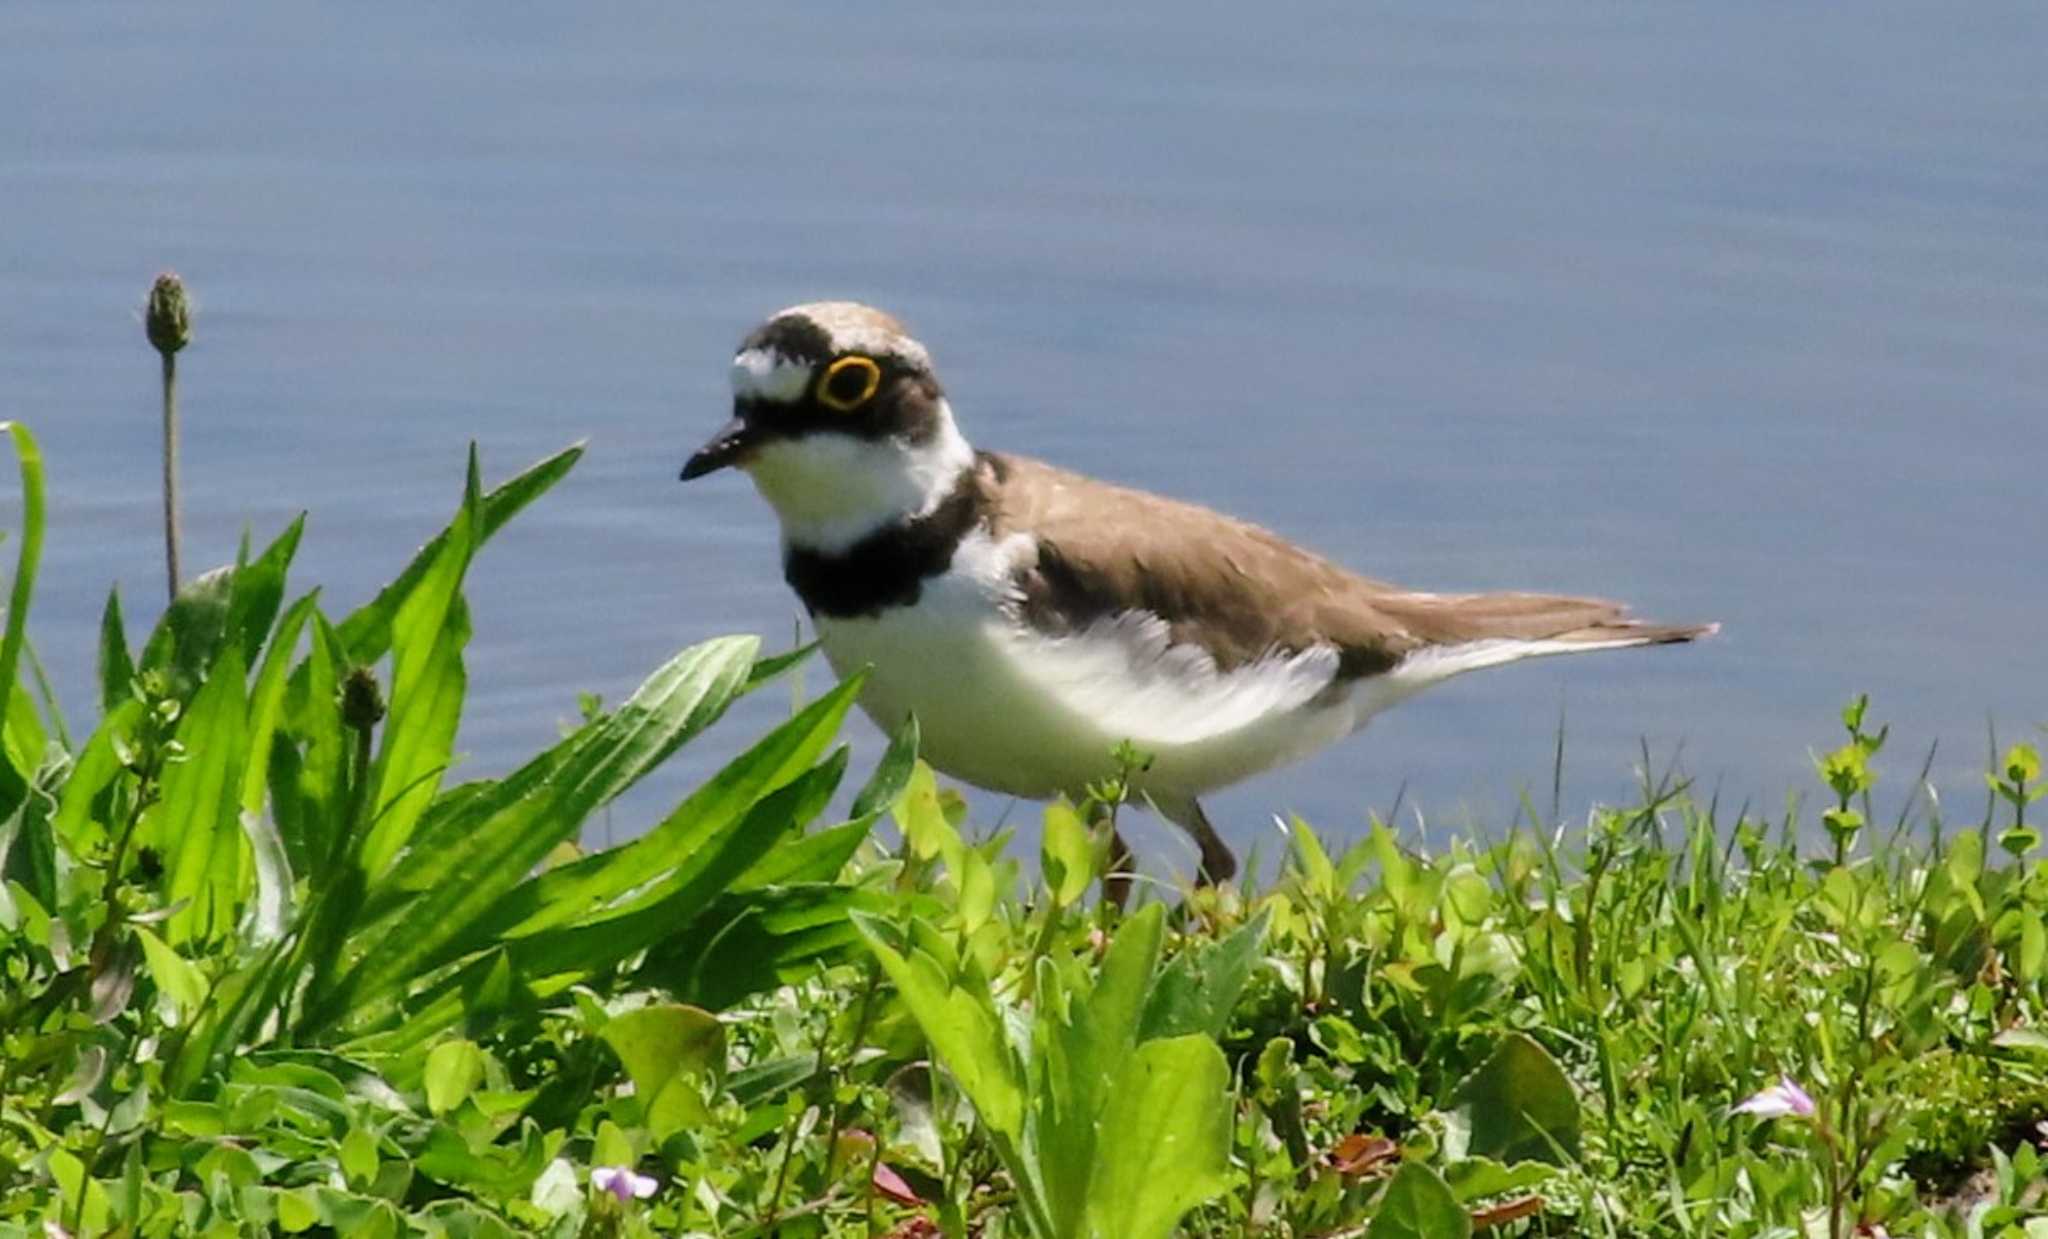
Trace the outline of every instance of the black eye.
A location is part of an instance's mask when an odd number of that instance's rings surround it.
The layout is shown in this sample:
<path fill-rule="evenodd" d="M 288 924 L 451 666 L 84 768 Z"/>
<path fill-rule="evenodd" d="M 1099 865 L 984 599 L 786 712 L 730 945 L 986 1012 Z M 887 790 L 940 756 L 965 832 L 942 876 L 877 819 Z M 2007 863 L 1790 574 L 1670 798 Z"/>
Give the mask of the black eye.
<path fill-rule="evenodd" d="M 865 356 L 847 356 L 833 362 L 819 379 L 816 394 L 818 402 L 836 411 L 849 412 L 859 407 L 872 398 L 880 384 L 881 374 L 879 364 Z"/>

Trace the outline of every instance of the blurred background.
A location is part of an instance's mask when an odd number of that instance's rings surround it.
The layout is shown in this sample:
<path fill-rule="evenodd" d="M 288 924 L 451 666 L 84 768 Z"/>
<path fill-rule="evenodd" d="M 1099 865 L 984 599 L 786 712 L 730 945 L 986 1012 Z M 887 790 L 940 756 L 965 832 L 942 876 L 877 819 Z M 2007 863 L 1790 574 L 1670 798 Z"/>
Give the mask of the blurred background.
<path fill-rule="evenodd" d="M 1566 816 L 1630 795 L 1645 748 L 1733 806 L 1817 791 L 1808 753 L 1837 743 L 1839 706 L 1860 690 L 1893 728 L 1878 805 L 1894 812 L 1934 743 L 1933 781 L 1952 819 L 1979 815 L 1988 729 L 2019 740 L 2048 716 L 2048 541 L 2041 497 L 2048 384 L 2048 10 L 2039 6 L 1487 5 L 934 4 L 289 6 L 11 1 L 0 29 L 0 415 L 29 420 L 46 445 L 54 511 L 32 631 L 74 718 L 89 723 L 95 625 L 109 585 L 120 583 L 137 641 L 161 604 L 155 369 L 136 310 L 158 269 L 180 270 L 198 298 L 197 342 L 182 356 L 188 570 L 228 560 L 245 526 L 260 542 L 309 509 L 293 592 L 319 583 L 335 616 L 366 600 L 453 511 L 471 439 L 493 481 L 579 438 L 588 458 L 477 561 L 464 778 L 500 772 L 553 739 L 585 690 L 615 701 L 683 644 L 738 630 L 787 646 L 800 611 L 780 580 L 772 515 L 737 474 L 679 487 L 680 461 L 726 414 L 729 353 L 754 321 L 793 301 L 850 296 L 899 312 L 931 347 L 970 438 L 1242 514 L 1370 575 L 1443 590 L 1525 587 L 1623 597 L 1649 618 L 1724 622 L 1714 643 L 1535 663 L 1453 682 L 1309 763 L 1215 796 L 1210 813 L 1241 847 L 1296 811 L 1341 837 L 1400 800 L 1406 831 L 1500 830 L 1525 792 L 1547 813 L 1561 718 Z M 755 696 L 618 808 L 611 830 L 635 833 L 790 707 L 780 689 Z M 1035 822 L 1033 809 L 977 797 L 981 821 Z M 1139 844 L 1185 866 L 1162 826 Z M 864 720 L 850 734 L 862 763 L 880 748 Z"/>

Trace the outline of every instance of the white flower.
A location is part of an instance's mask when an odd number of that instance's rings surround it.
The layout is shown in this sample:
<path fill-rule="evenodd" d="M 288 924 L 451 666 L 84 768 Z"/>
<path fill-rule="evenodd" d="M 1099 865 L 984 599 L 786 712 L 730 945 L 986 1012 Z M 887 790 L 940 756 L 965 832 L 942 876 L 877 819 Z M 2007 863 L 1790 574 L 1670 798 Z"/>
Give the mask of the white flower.
<path fill-rule="evenodd" d="M 1731 1113 L 1748 1113 L 1767 1119 L 1792 1115 L 1804 1118 L 1813 1116 L 1816 1109 L 1813 1099 L 1790 1076 L 1783 1076 L 1778 1084 L 1765 1088 L 1732 1108 Z"/>
<path fill-rule="evenodd" d="M 601 1191 L 608 1192 L 623 1203 L 632 1199 L 645 1199 L 653 1195 L 658 1189 L 659 1184 L 655 1179 L 635 1173 L 630 1167 L 620 1166 L 595 1167 L 591 1172 L 590 1180 L 593 1187 Z"/>

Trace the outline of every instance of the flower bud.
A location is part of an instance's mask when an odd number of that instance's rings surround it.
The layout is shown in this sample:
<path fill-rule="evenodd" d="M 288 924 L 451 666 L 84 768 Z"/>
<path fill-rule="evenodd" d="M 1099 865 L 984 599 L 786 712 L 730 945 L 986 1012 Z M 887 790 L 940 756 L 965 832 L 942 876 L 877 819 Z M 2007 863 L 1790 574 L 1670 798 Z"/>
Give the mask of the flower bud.
<path fill-rule="evenodd" d="M 175 272 L 165 272 L 157 277 L 150 291 L 145 312 L 145 327 L 148 340 L 157 351 L 169 357 L 184 348 L 191 340 L 191 320 L 189 303 L 183 283 Z"/>
<path fill-rule="evenodd" d="M 386 709 L 381 690 L 373 670 L 367 667 L 356 667 L 348 673 L 341 687 L 341 714 L 345 725 L 356 731 L 368 731 L 384 718 Z"/>

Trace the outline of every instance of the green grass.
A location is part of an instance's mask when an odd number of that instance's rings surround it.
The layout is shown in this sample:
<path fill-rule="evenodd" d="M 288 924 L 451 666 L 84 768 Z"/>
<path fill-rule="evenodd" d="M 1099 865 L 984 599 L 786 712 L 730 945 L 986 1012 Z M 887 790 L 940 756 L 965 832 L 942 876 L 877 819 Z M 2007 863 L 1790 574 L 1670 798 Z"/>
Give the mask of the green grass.
<path fill-rule="evenodd" d="M 361 609 L 331 620 L 320 595 L 287 587 L 301 526 L 186 585 L 136 650 L 114 597 L 101 628 L 99 719 L 74 747 L 49 698 L 20 682 L 44 516 L 35 442 L 16 425 L 24 515 L 0 667 L 0 1233 L 841 1236 L 1239 1236 L 2047 1236 L 2048 873 L 2026 813 L 2043 786 L 2033 751 L 2017 745 L 1990 775 L 1996 813 L 1963 829 L 1931 818 L 1877 839 L 1868 822 L 1883 736 L 1851 705 L 1842 744 L 1817 763 L 1818 817 L 1726 815 L 1670 784 L 1645 787 L 1640 804 L 1423 854 L 1380 824 L 1341 849 L 1297 821 L 1273 876 L 1237 888 L 1141 894 L 1128 914 L 1099 899 L 1115 786 L 1088 812 L 1048 808 L 1036 878 L 915 760 L 915 727 L 899 734 L 840 822 L 825 817 L 848 770 L 834 738 L 855 686 L 811 700 L 630 842 L 586 854 L 575 844 L 585 823 L 743 696 L 800 662 L 733 637 L 682 651 L 614 712 L 600 712 L 503 779 L 444 783 L 464 700 L 465 571 L 495 531 L 574 466 L 573 448 L 487 492 L 472 461 L 451 523 Z M 1787 1078 L 1813 1097 L 1814 1113 L 1761 1117 L 1735 1107 Z M 591 1174 L 623 1167 L 647 1179 L 652 1194 L 617 1200 Z"/>

